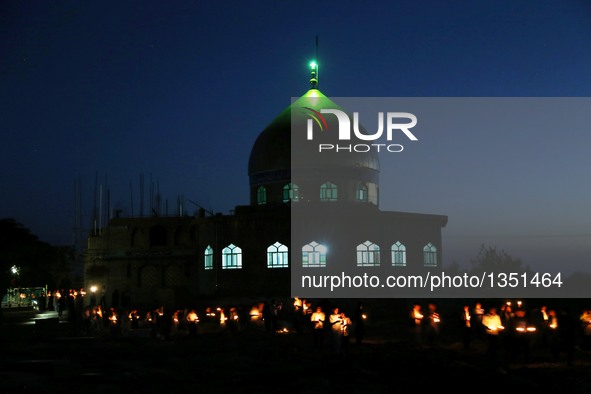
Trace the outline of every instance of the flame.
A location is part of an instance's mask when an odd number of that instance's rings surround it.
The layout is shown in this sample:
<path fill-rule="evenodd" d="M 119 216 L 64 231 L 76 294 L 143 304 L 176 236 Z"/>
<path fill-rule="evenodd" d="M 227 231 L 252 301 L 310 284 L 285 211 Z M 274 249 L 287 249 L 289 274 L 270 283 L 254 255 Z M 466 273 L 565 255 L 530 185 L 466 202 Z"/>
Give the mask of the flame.
<path fill-rule="evenodd" d="M 187 316 L 187 320 L 190 322 L 196 323 L 200 321 L 199 320 L 197 313 L 194 311 L 190 311 Z"/>
<path fill-rule="evenodd" d="M 252 320 L 258 320 L 260 316 L 260 312 L 257 306 L 253 306 L 250 311 L 249 314 Z"/>

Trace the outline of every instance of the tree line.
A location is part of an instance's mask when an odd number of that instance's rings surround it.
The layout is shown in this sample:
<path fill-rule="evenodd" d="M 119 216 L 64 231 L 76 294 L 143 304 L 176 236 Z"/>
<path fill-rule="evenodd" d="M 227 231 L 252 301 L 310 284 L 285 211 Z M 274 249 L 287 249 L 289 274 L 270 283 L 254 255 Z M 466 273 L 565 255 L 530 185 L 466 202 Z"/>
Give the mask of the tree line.
<path fill-rule="evenodd" d="M 51 289 L 60 288 L 70 288 L 74 279 L 74 264 L 77 257 L 75 248 L 71 246 L 54 246 L 41 240 L 27 228 L 12 218 L 1 218 L 0 223 L 0 298 L 6 293 L 7 288 L 16 287 L 41 287 L 46 286 Z"/>

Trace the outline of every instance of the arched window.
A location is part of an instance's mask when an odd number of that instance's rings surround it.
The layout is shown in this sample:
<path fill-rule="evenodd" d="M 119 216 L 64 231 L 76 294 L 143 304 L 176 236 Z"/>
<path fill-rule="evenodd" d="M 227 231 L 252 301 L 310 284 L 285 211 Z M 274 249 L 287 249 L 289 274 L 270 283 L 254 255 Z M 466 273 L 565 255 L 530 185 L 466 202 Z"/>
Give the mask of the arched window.
<path fill-rule="evenodd" d="M 320 200 L 323 201 L 337 201 L 338 196 L 338 192 L 337 187 L 336 185 L 330 182 L 326 182 L 320 186 Z"/>
<path fill-rule="evenodd" d="M 204 255 L 204 269 L 207 270 L 212 270 L 213 268 L 213 249 L 208 245 L 205 250 Z"/>
<path fill-rule="evenodd" d="M 222 269 L 242 269 L 242 252 L 240 247 L 230 244 L 222 250 Z"/>
<path fill-rule="evenodd" d="M 436 267 L 437 265 L 437 252 L 436 248 L 432 243 L 428 243 L 423 249 L 424 262 L 424 266 L 427 267 Z"/>
<path fill-rule="evenodd" d="M 288 247 L 278 242 L 276 242 L 267 248 L 267 268 L 288 268 Z"/>
<path fill-rule="evenodd" d="M 296 184 L 288 183 L 283 187 L 283 191 L 282 198 L 284 203 L 291 202 L 289 201 L 295 202 L 299 201 L 299 186 Z"/>
<path fill-rule="evenodd" d="M 400 242 L 398 241 L 394 244 L 393 244 L 391 248 L 392 266 L 399 266 L 401 267 L 406 266 L 406 247 Z"/>
<path fill-rule="evenodd" d="M 267 203 L 266 189 L 262 186 L 260 186 L 257 190 L 257 202 L 259 205 L 263 205 Z"/>
<path fill-rule="evenodd" d="M 380 249 L 378 245 L 373 243 L 369 241 L 364 242 L 364 243 L 357 246 L 357 266 L 361 267 L 374 266 L 380 266 Z"/>
<path fill-rule="evenodd" d="M 357 186 L 356 190 L 356 194 L 355 198 L 357 202 L 368 202 L 368 186 L 365 184 L 359 183 Z"/>
<path fill-rule="evenodd" d="M 302 267 L 326 267 L 326 259 L 327 249 L 324 245 L 316 243 L 317 242 L 313 241 L 312 242 L 302 247 Z"/>

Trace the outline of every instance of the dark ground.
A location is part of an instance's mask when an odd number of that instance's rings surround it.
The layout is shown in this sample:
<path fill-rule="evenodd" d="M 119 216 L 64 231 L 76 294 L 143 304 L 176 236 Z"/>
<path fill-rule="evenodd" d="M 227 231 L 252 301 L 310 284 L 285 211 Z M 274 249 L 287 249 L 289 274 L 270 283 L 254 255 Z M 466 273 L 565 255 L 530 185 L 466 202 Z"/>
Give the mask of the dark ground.
<path fill-rule="evenodd" d="M 433 390 L 484 393 L 529 392 L 591 393 L 591 351 L 576 348 L 572 366 L 568 366 L 563 351 L 555 361 L 548 348 L 540 346 L 533 349 L 530 363 L 518 358 L 502 364 L 503 353 L 501 348 L 499 360 L 491 360 L 486 356 L 485 341 L 474 340 L 470 349 L 463 349 L 457 329 L 443 330 L 437 343 L 430 346 L 418 346 L 402 319 L 373 318 L 368 324 L 364 344 L 357 345 L 353 337 L 347 354 L 337 355 L 330 353 L 327 340 L 323 352 L 314 351 L 312 334 L 308 332 L 270 335 L 259 325 L 251 325 L 237 332 L 212 326 L 201 325 L 197 336 L 175 335 L 168 339 L 150 335 L 146 329 L 130 331 L 114 336 L 107 332 L 92 336 L 74 336 L 70 322 L 57 323 L 55 319 L 28 325 L 31 318 L 52 317 L 49 313 L 4 311 L 0 323 L 0 393 L 119 393 L 186 392 L 205 393 L 250 392 L 316 393 L 337 391 L 351 393 L 413 393 Z"/>

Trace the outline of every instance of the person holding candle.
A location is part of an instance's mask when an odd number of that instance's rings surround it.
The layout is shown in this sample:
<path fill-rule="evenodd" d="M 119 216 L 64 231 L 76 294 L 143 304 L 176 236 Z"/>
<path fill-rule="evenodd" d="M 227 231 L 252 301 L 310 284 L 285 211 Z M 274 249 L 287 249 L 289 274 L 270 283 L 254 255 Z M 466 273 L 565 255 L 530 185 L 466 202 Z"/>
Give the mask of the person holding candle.
<path fill-rule="evenodd" d="M 333 307 L 332 313 L 329 317 L 329 322 L 331 326 L 331 331 L 332 335 L 331 335 L 333 351 L 338 354 L 340 353 L 342 341 L 342 326 L 343 320 L 338 307 Z"/>
<path fill-rule="evenodd" d="M 342 319 L 341 328 L 341 346 L 340 353 L 345 355 L 348 351 L 349 347 L 350 329 L 352 325 L 352 321 L 349 317 L 344 314 L 346 313 L 341 313 L 341 321 Z"/>
<path fill-rule="evenodd" d="M 313 330 L 314 346 L 317 350 L 321 351 L 323 346 L 324 338 L 324 325 L 326 318 L 325 314 L 323 311 L 321 306 L 317 306 L 316 311 L 312 313 L 310 319 L 313 326 Z"/>
<path fill-rule="evenodd" d="M 482 322 L 484 327 L 485 327 L 488 339 L 488 353 L 490 357 L 496 358 L 499 338 L 499 332 L 504 329 L 502 323 L 501 318 L 497 311 L 496 307 L 490 307 L 488 313 L 483 316 Z"/>
<path fill-rule="evenodd" d="M 464 349 L 469 349 L 471 344 L 472 336 L 472 329 L 473 324 L 472 320 L 472 316 L 469 305 L 463 305 L 463 310 L 460 316 L 462 341 Z"/>
<path fill-rule="evenodd" d="M 440 315 L 438 311 L 437 306 L 433 301 L 428 304 L 427 327 L 427 340 L 429 345 L 435 345 L 439 340 L 441 319 Z"/>
<path fill-rule="evenodd" d="M 416 341 L 418 345 L 422 345 L 423 341 L 422 342 L 423 328 L 423 322 L 424 316 L 421 311 L 422 307 L 419 303 L 415 303 L 410 313 L 410 321 L 411 331 L 414 336 Z"/>

